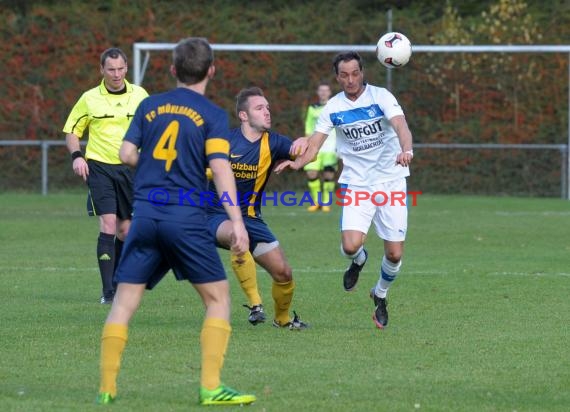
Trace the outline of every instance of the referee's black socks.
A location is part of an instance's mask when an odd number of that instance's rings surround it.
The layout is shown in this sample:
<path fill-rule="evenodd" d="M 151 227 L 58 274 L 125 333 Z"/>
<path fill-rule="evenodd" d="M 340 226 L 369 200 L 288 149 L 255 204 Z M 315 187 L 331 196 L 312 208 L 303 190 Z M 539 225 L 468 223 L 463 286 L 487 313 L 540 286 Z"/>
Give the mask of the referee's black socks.
<path fill-rule="evenodd" d="M 114 269 L 115 271 L 117 267 L 120 260 L 124 242 L 117 237 L 114 238 L 115 254 L 115 260 Z"/>
<path fill-rule="evenodd" d="M 99 235 L 97 245 L 97 256 L 100 272 L 102 283 L 103 296 L 107 298 L 112 298 L 115 290 L 113 283 L 113 278 L 115 266 L 115 234 L 107 234 L 100 232 Z"/>

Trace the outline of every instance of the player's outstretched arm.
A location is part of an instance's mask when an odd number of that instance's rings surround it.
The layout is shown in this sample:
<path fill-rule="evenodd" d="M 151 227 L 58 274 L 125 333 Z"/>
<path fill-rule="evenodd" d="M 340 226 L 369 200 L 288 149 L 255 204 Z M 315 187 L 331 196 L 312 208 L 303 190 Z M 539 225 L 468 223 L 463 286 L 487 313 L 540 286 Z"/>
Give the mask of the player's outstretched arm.
<path fill-rule="evenodd" d="M 294 159 L 299 156 L 303 154 L 306 150 L 308 146 L 308 137 L 300 137 L 296 139 L 295 139 L 292 144 L 289 152 L 291 157 Z"/>
<path fill-rule="evenodd" d="M 298 170 L 315 159 L 320 148 L 326 139 L 328 135 L 319 132 L 315 132 L 308 138 L 304 138 L 304 137 L 296 139 L 293 144 L 290 151 L 291 155 L 298 155 L 294 161 L 285 161 L 277 165 L 274 170 L 277 175 L 288 167 L 294 170 Z M 296 147 L 296 142 L 299 142 Z"/>
<path fill-rule="evenodd" d="M 249 238 L 243 220 L 242 214 L 239 205 L 236 186 L 234 176 L 229 161 L 222 159 L 212 159 L 209 163 L 219 198 L 229 198 L 230 202 L 223 202 L 224 209 L 232 223 L 232 242 L 231 249 L 233 253 L 239 256 L 249 250 Z"/>

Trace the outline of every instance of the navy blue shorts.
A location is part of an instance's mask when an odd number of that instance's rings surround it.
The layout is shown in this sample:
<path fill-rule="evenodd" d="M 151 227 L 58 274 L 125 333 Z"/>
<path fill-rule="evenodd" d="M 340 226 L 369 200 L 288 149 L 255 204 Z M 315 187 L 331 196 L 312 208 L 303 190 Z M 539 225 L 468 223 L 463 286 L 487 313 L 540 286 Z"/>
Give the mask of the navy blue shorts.
<path fill-rule="evenodd" d="M 120 165 L 108 164 L 92 160 L 88 160 L 89 174 L 87 179 L 87 183 L 89 190 L 87 200 L 87 211 L 90 216 L 99 216 L 105 214 L 114 214 L 120 219 L 130 219 L 132 214 L 133 192 L 133 174 L 131 168 L 125 165 Z"/>
<path fill-rule="evenodd" d="M 146 284 L 147 289 L 153 289 L 171 268 L 178 280 L 187 280 L 196 284 L 213 282 L 227 279 L 226 275 L 215 244 L 206 224 L 174 222 L 134 216 L 125 242 L 119 264 L 115 274 L 115 282 L 122 283 Z"/>
<path fill-rule="evenodd" d="M 277 241 L 277 239 L 263 220 L 258 218 L 243 217 L 245 226 L 250 240 L 250 251 L 253 252 L 259 243 L 269 243 Z M 208 214 L 208 224 L 210 232 L 215 240 L 216 237 L 216 233 L 220 224 L 229 219 L 226 214 Z M 221 247 L 225 247 L 221 245 L 216 240 L 216 246 Z"/>

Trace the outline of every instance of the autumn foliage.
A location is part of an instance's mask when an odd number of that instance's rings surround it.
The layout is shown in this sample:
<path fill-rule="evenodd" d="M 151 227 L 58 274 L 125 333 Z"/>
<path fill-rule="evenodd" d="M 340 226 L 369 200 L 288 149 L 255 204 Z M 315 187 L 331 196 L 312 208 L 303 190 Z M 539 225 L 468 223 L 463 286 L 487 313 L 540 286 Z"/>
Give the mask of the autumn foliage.
<path fill-rule="evenodd" d="M 364 0 L 327 2 L 242 2 L 215 0 L 209 2 L 100 0 L 68 2 L 46 1 L 9 2 L 0 10 L 2 77 L 0 84 L 0 140 L 46 140 L 63 139 L 62 127 L 69 111 L 82 92 L 100 82 L 99 55 L 108 46 L 122 47 L 132 60 L 132 45 L 136 42 L 174 43 L 185 36 L 204 36 L 213 43 L 264 44 L 307 44 L 372 45 L 386 29 L 386 9 L 376 7 L 377 2 Z M 392 73 L 392 88 L 406 112 L 417 143 L 566 143 L 568 127 L 568 55 L 560 53 L 480 54 L 414 53 L 408 66 Z M 406 34 L 414 44 L 561 44 L 569 39 L 568 11 L 564 2 L 554 2 L 548 10 L 519 0 L 463 2 L 463 10 L 448 2 L 401 2 L 402 8 L 393 10 L 393 28 Z M 217 74 L 208 91 L 210 97 L 224 107 L 233 117 L 234 95 L 244 86 L 257 85 L 265 89 L 271 103 L 274 128 L 293 137 L 302 135 L 305 106 L 314 99 L 317 82 L 327 80 L 336 86 L 331 66 L 333 53 L 291 53 L 216 52 Z M 474 160 L 464 154 L 435 151 L 418 166 L 430 171 L 430 179 L 417 179 L 423 186 L 440 172 L 434 168 L 462 167 L 485 161 L 502 162 L 494 153 L 478 153 Z M 170 51 L 151 53 L 142 85 L 152 94 L 175 86 L 168 72 Z M 375 61 L 373 53 L 363 53 L 367 80 L 375 84 L 386 85 L 387 71 Z M 551 177 L 557 190 L 560 178 L 555 172 L 546 171 Z M 512 152 L 505 156 L 512 158 L 520 155 Z"/>

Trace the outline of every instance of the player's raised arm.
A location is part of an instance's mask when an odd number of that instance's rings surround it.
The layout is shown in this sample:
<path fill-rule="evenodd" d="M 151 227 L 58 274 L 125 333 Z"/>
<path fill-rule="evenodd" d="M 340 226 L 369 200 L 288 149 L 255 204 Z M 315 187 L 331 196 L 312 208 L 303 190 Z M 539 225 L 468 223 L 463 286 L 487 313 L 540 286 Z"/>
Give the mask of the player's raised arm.
<path fill-rule="evenodd" d="M 302 147 L 306 145 L 305 150 L 293 161 L 285 161 L 275 167 L 274 172 L 278 174 L 279 173 L 287 168 L 290 168 L 294 170 L 298 170 L 315 159 L 321 146 L 322 146 L 328 135 L 318 132 L 314 132 L 305 142 L 301 141 L 299 144 L 299 148 L 298 152 L 302 152 Z M 294 156 L 296 150 L 294 147 L 295 143 L 294 143 L 291 150 Z M 295 142 L 299 140 L 298 138 Z"/>

